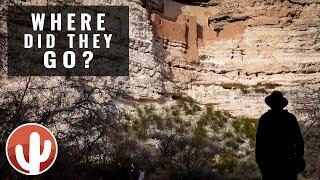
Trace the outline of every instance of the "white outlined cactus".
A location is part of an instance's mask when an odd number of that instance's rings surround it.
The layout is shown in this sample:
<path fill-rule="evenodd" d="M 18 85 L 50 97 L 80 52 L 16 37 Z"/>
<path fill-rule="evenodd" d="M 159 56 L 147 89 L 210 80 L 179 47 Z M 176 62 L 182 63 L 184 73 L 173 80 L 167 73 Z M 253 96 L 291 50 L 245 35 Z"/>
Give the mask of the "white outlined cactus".
<path fill-rule="evenodd" d="M 29 145 L 29 162 L 26 161 L 24 156 L 22 144 L 21 146 L 20 144 L 15 147 L 15 152 L 17 161 L 22 168 L 28 171 L 30 175 L 35 175 L 39 174 L 40 170 L 40 164 L 41 162 L 45 162 L 49 157 L 51 152 L 51 145 L 52 145 L 50 140 L 45 140 L 42 154 L 40 154 L 41 147 L 40 142 L 40 136 L 37 132 L 33 132 L 30 134 Z"/>

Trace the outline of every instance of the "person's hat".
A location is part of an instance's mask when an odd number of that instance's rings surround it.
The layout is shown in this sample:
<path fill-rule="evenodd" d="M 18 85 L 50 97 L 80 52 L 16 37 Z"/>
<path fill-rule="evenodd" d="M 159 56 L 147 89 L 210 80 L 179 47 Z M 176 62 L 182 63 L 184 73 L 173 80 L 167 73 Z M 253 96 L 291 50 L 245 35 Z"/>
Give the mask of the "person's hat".
<path fill-rule="evenodd" d="M 282 96 L 284 95 L 279 91 L 275 91 L 270 95 L 265 98 L 265 102 L 268 106 L 272 108 L 275 107 L 283 108 L 287 106 L 288 104 L 288 100 Z"/>

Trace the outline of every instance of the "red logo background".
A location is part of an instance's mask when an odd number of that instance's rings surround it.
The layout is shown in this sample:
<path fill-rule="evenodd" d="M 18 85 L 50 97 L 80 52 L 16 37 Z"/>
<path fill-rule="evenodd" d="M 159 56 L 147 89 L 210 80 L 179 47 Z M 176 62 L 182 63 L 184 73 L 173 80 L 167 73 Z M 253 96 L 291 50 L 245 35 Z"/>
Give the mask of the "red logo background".
<path fill-rule="evenodd" d="M 31 132 L 35 132 L 39 133 L 40 137 L 40 153 L 44 152 L 43 151 L 44 141 L 47 140 L 51 141 L 51 152 L 49 158 L 45 161 L 40 164 L 40 173 L 42 173 L 49 169 L 53 164 L 56 158 L 58 149 L 57 148 L 57 143 L 54 137 L 48 129 L 41 125 L 33 123 L 29 123 L 20 126 L 15 129 L 10 135 L 7 141 L 6 150 L 6 154 L 10 164 L 18 171 L 21 173 L 28 175 L 29 171 L 26 170 L 21 167 L 17 161 L 15 151 L 15 147 L 19 144 L 23 146 L 23 151 L 25 159 L 28 163 L 29 159 L 29 140 Z"/>

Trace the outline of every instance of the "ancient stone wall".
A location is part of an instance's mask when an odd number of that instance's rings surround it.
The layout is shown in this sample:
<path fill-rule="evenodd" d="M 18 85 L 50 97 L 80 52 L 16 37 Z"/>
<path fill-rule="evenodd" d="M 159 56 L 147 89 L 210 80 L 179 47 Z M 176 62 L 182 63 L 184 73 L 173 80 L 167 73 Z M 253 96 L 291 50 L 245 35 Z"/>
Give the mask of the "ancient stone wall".
<path fill-rule="evenodd" d="M 162 17 L 157 14 L 152 14 L 151 16 L 151 20 L 153 27 L 153 31 L 155 35 L 155 36 L 169 40 L 171 42 L 176 42 L 181 43 L 186 45 L 186 52 L 184 58 L 188 61 L 193 62 L 197 62 L 198 60 L 198 47 L 197 42 L 198 34 L 197 30 L 198 30 L 196 21 L 196 17 L 187 15 L 182 15 L 178 17 L 176 22 L 173 22 L 166 19 Z"/>
<path fill-rule="evenodd" d="M 186 44 L 187 42 L 186 36 L 187 28 L 186 23 L 180 21 L 174 22 L 167 20 L 156 14 L 152 14 L 151 17 L 151 19 L 153 27 L 153 31 L 156 36 L 166 38 L 170 41 L 175 42 L 183 43 Z"/>
<path fill-rule="evenodd" d="M 211 20 L 216 14 L 217 16 L 218 9 L 214 7 L 203 7 L 195 5 L 184 5 L 181 3 L 170 0 L 166 0 L 162 1 L 158 1 L 158 5 L 162 3 L 162 12 L 156 12 L 162 15 L 152 15 L 151 21 L 153 22 L 154 31 L 156 36 L 160 37 L 165 38 L 172 42 L 181 42 L 186 44 L 186 56 L 182 57 L 188 62 L 198 62 L 199 58 L 198 52 L 198 48 L 205 46 L 215 41 L 220 39 L 229 40 L 236 39 L 240 39 L 244 33 L 245 25 L 242 21 L 234 23 L 229 23 L 217 24 Z M 149 2 L 149 7 L 155 3 Z M 181 27 L 185 25 L 187 27 Z M 224 17 L 221 17 L 222 20 Z"/>
<path fill-rule="evenodd" d="M 320 58 L 320 30 L 320 4 L 316 1 L 309 2 L 300 0 L 284 1 L 277 0 L 268 2 L 261 0 L 254 1 L 246 0 L 241 1 L 221 0 L 213 6 L 204 7 L 165 0 L 163 16 L 174 19 L 184 15 L 196 17 L 197 31 L 197 44 L 199 56 L 198 64 L 188 64 L 187 60 L 171 55 L 175 47 L 169 48 L 169 52 L 163 60 L 170 63 L 174 81 L 180 86 L 182 92 L 192 97 L 202 104 L 214 105 L 215 107 L 227 110 L 234 115 L 245 115 L 258 117 L 268 108 L 263 101 L 265 96 L 275 90 L 279 90 L 285 93 L 290 102 L 288 109 L 294 112 L 294 97 L 296 92 L 305 93 L 306 87 L 319 89 Z M 172 11 L 173 7 L 177 8 L 176 12 L 181 12 L 176 17 Z"/>
<path fill-rule="evenodd" d="M 187 15 L 182 15 L 178 17 L 177 22 L 180 22 L 186 24 L 187 29 L 185 34 L 187 39 L 186 38 L 187 45 L 186 61 L 197 62 L 198 60 L 198 49 L 197 38 L 198 34 L 197 30 L 197 22 L 196 17 Z"/>
<path fill-rule="evenodd" d="M 242 38 L 243 33 L 244 35 L 245 28 L 243 24 L 239 23 L 234 23 L 232 24 L 227 24 L 223 26 L 219 35 L 219 38 L 223 40 L 238 39 Z"/>

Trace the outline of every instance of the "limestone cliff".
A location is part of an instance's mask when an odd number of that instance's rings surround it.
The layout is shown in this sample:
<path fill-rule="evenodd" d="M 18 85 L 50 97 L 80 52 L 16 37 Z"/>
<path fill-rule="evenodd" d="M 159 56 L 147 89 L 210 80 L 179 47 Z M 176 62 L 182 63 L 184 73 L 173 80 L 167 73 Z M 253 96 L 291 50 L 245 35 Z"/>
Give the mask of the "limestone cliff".
<path fill-rule="evenodd" d="M 71 77 L 66 79 L 63 77 L 33 77 L 31 83 L 32 87 L 60 88 L 65 89 L 66 93 L 70 93 L 74 89 L 81 86 L 90 87 L 96 87 L 102 89 L 107 89 L 114 101 L 135 100 L 145 101 L 143 100 L 160 101 L 165 97 L 166 92 L 175 92 L 176 90 L 174 83 L 167 77 L 169 66 L 165 65 L 158 59 L 154 56 L 152 27 L 148 19 L 148 13 L 146 9 L 142 7 L 142 3 L 138 0 L 126 1 L 127 0 L 83 1 L 67 1 L 69 2 L 32 0 L 30 1 L 15 1 L 16 4 L 33 5 L 59 4 L 63 3 L 68 4 L 97 5 L 126 5 L 130 7 L 130 26 L 130 77 L 87 77 L 83 78 L 79 77 Z M 2 69 L 2 77 L 1 84 L 2 92 L 15 90 L 24 85 L 24 78 L 18 77 L 7 77 L 6 72 L 6 54 L 3 54 L 3 59 L 4 69 Z M 6 28 L 6 19 L 5 15 L 7 6 L 13 3 L 12 2 L 5 1 L 1 4 L 2 20 L 1 34 L 2 36 L 1 41 L 5 46 Z M 6 51 L 5 47 L 3 47 L 2 51 Z M 121 96 L 116 92 L 121 92 Z"/>
<path fill-rule="evenodd" d="M 0 101 L 4 106 L 1 135 L 7 137 L 13 128 L 22 123 L 33 122 L 44 124 L 52 130 L 59 142 L 60 158 L 65 155 L 68 159 L 59 159 L 65 167 L 57 165 L 58 169 L 54 176 L 68 168 L 83 163 L 89 163 L 74 173 L 62 173 L 68 175 L 78 175 L 94 166 L 105 168 L 112 164 L 126 169 L 133 162 L 138 162 L 145 166 L 147 179 L 168 179 L 168 171 L 183 175 L 197 174 L 202 170 L 213 175 L 231 175 L 232 179 L 257 179 L 260 175 L 254 159 L 255 136 L 258 123 L 257 118 L 268 109 L 263 99 L 274 90 L 282 91 L 290 102 L 288 108 L 291 112 L 297 109 L 295 95 L 306 98 L 303 94 L 307 92 L 320 91 L 320 0 L 190 0 L 186 1 L 160 0 L 70 0 L 66 1 L 50 0 L 5 0 L 0 2 L 0 43 L 2 66 L 0 70 Z M 6 28 L 6 17 L 7 7 L 15 3 L 27 5 L 53 5 L 57 4 L 82 5 L 129 5 L 130 69 L 129 76 L 119 77 L 12 77 L 7 75 Z M 312 147 L 306 139 L 306 154 L 312 152 L 312 160 L 306 158 L 310 170 L 316 166 L 318 156 L 314 153 L 318 146 L 317 136 L 311 133 L 307 136 L 312 137 Z M 318 111 L 316 97 L 311 95 L 301 106 L 312 106 L 312 118 L 317 119 Z M 304 120 L 305 114 L 296 114 L 299 120 Z M 309 107 L 303 108 L 310 115 Z M 83 153 L 86 149 L 88 143 L 88 153 Z"/>
<path fill-rule="evenodd" d="M 154 25 L 154 30 L 159 38 L 154 44 L 163 47 L 162 51 L 167 52 L 164 61 L 170 64 L 174 80 L 179 85 L 182 92 L 194 98 L 202 104 L 213 104 L 218 107 L 230 111 L 234 114 L 241 115 L 258 116 L 267 109 L 263 101 L 266 94 L 276 89 L 285 92 L 289 99 L 297 92 L 303 93 L 306 85 L 319 89 L 320 53 L 319 49 L 320 27 L 320 6 L 319 1 L 255 1 L 251 0 L 233 1 L 228 0 L 204 3 L 199 5 L 191 4 L 185 4 L 168 0 L 156 2 L 161 8 L 153 8 L 155 4 L 147 6 L 150 12 L 162 18 L 165 23 Z M 196 17 L 196 30 L 192 32 L 197 38 L 196 44 L 197 50 L 191 50 L 191 45 L 187 41 L 180 43 L 186 48 L 181 50 L 181 46 L 176 45 L 177 41 L 169 39 L 173 32 L 166 32 L 168 35 L 159 34 L 159 27 L 166 26 L 167 20 L 178 25 L 180 16 Z M 198 58 L 194 58 L 192 62 L 178 53 L 178 49 L 188 57 L 188 51 L 198 54 Z M 190 28 L 185 37 L 190 37 Z M 290 109 L 295 109 L 291 104 Z"/>

